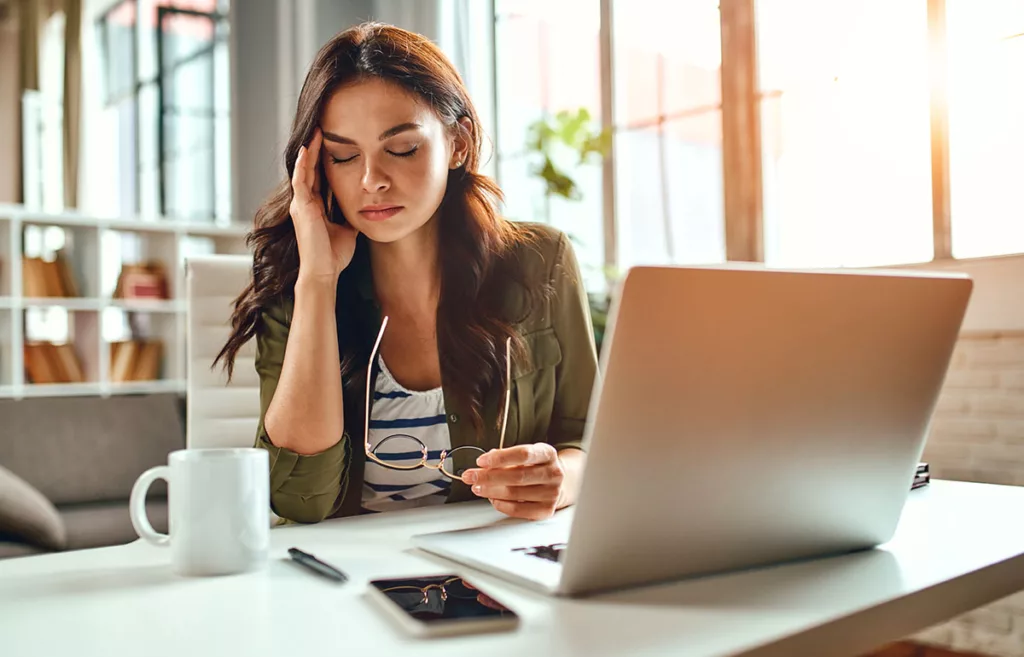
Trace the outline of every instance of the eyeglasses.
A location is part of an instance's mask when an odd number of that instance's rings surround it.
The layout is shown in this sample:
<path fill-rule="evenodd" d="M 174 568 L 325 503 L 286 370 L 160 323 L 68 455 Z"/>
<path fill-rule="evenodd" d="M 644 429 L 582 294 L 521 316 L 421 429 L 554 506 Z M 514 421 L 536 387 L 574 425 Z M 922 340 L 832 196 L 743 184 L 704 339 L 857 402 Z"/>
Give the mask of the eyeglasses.
<path fill-rule="evenodd" d="M 369 435 L 370 405 L 372 381 L 371 373 L 389 318 L 384 315 L 379 332 L 370 355 L 367 373 L 364 426 L 365 457 L 383 467 L 392 470 L 407 471 L 423 468 L 439 470 L 447 477 L 463 481 L 460 474 L 474 465 L 478 456 L 486 453 L 482 448 L 474 446 L 462 446 L 430 455 L 426 445 L 416 437 L 405 434 L 392 434 L 379 441 L 376 446 L 371 447 Z M 511 338 L 507 338 L 505 346 L 506 363 L 505 382 L 505 400 L 500 433 L 499 449 L 503 447 L 509 412 L 511 389 Z M 388 456 L 401 456 L 401 462 L 388 460 Z M 420 457 L 415 462 L 411 462 L 418 451 Z"/>
<path fill-rule="evenodd" d="M 426 606 L 434 607 L 433 611 L 440 612 L 444 605 L 450 598 L 460 600 L 477 600 L 480 592 L 466 586 L 461 577 L 456 576 L 423 586 L 416 586 L 411 584 L 395 586 L 380 590 L 400 606 L 407 611 L 419 611 L 417 607 Z M 439 600 L 431 600 L 432 591 L 439 595 Z"/>

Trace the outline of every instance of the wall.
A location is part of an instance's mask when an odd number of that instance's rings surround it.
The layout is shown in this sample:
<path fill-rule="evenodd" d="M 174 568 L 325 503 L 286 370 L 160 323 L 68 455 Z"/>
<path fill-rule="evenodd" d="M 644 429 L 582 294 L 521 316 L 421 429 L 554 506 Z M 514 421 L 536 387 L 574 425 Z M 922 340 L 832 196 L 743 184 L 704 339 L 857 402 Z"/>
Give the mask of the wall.
<path fill-rule="evenodd" d="M 975 287 L 962 332 L 936 412 L 924 455 L 936 478 L 1014 485 L 1024 485 L 1024 255 L 924 265 L 915 268 L 966 272 L 974 279 Z M 1007 657 L 1024 657 L 1024 592 L 920 633 L 915 639 L 964 651 Z M 1021 522 L 1021 518 L 1007 518 L 1007 522 Z"/>

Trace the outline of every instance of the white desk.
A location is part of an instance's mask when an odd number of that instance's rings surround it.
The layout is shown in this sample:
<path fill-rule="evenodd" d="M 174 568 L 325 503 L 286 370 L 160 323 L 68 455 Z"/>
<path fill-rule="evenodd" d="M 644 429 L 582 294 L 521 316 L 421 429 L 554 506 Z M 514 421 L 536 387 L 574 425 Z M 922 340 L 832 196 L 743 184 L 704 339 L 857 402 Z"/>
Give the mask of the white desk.
<path fill-rule="evenodd" d="M 1024 588 L 1024 522 L 1012 522 L 1024 514 L 1024 488 L 933 481 L 932 486 L 912 493 L 895 539 L 880 550 L 651 587 L 584 600 L 552 600 L 467 569 L 455 568 L 522 615 L 522 626 L 517 633 L 418 641 L 404 637 L 362 596 L 369 578 L 452 571 L 447 563 L 407 547 L 411 534 L 485 523 L 496 516 L 489 506 L 477 503 L 332 521 L 315 526 L 274 529 L 269 569 L 249 575 L 202 579 L 177 578 L 169 571 L 167 551 L 138 542 L 118 547 L 0 561 L 0 653 L 5 657 L 29 655 L 89 657 L 96 655 L 255 656 L 462 655 L 704 655 L 855 655 Z M 353 578 L 346 585 L 335 585 L 283 560 L 289 546 L 300 546 L 340 566 Z"/>

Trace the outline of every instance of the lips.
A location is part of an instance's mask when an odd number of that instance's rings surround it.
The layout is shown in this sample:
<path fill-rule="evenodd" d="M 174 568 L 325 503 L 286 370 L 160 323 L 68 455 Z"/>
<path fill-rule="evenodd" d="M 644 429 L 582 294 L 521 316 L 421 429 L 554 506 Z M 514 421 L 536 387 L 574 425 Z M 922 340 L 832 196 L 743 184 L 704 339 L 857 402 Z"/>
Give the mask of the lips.
<path fill-rule="evenodd" d="M 360 210 L 359 214 L 366 219 L 372 221 L 383 221 L 395 215 L 404 209 L 402 206 L 385 204 L 379 205 L 370 205 L 365 207 Z"/>

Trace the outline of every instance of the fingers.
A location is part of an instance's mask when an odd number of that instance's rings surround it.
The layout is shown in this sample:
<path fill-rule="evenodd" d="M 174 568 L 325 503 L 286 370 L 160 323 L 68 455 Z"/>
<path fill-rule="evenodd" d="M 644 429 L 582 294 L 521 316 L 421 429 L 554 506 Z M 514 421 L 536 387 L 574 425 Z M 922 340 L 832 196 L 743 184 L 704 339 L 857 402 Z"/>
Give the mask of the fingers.
<path fill-rule="evenodd" d="M 545 443 L 526 444 L 498 450 L 492 450 L 478 457 L 476 465 L 487 468 L 493 468 L 519 466 L 540 465 L 557 461 L 557 452 L 552 445 Z"/>
<path fill-rule="evenodd" d="M 310 187 L 307 181 L 308 167 L 307 162 L 309 155 L 305 146 L 301 146 L 299 151 L 293 171 L 291 184 L 293 192 L 293 198 L 301 202 L 305 202 L 310 197 Z"/>
<path fill-rule="evenodd" d="M 322 132 L 317 128 L 308 146 L 301 146 L 298 154 L 292 176 L 293 197 L 297 198 L 302 202 L 308 201 L 312 197 L 313 191 L 320 189 L 317 180 L 317 166 L 319 159 L 322 141 Z"/>
<path fill-rule="evenodd" d="M 532 466 L 525 466 L 506 468 L 471 469 L 464 472 L 462 478 L 465 483 L 486 486 L 522 486 L 551 483 L 561 484 L 564 477 L 564 471 L 557 459 L 555 462 Z"/>
<path fill-rule="evenodd" d="M 475 485 L 472 489 L 474 494 L 493 500 L 503 500 L 533 502 L 550 503 L 556 503 L 561 489 L 561 484 L 546 484 L 527 486 L 485 486 Z"/>
<path fill-rule="evenodd" d="M 310 155 L 306 158 L 309 160 L 309 167 L 308 178 L 311 182 L 312 191 L 315 195 L 319 195 L 321 185 L 319 163 L 322 148 L 322 133 L 319 127 L 317 127 L 310 143 L 308 151 Z"/>
<path fill-rule="evenodd" d="M 516 502 L 505 500 L 492 499 L 490 500 L 493 507 L 500 512 L 510 517 L 529 520 L 541 520 L 549 518 L 554 515 L 556 503 L 524 502 Z"/>

